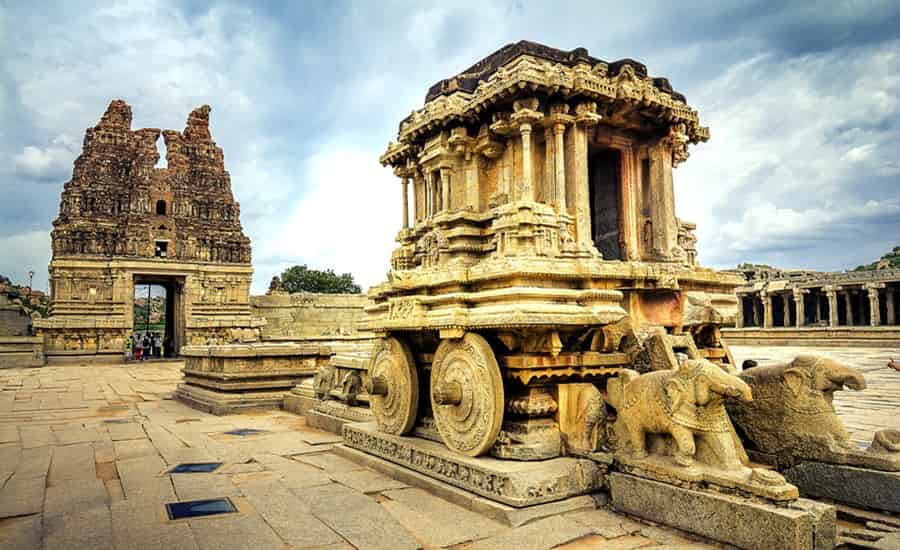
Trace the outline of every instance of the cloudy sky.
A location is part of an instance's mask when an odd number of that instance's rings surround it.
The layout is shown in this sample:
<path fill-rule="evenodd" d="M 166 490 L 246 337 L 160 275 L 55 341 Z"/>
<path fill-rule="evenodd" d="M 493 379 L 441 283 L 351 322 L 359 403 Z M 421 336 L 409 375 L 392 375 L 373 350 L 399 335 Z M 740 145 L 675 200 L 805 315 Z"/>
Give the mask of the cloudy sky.
<path fill-rule="evenodd" d="M 212 136 L 223 149 L 254 256 L 254 292 L 263 292 L 270 277 L 293 263 L 352 272 L 365 287 L 383 280 L 400 217 L 400 184 L 377 160 L 402 117 L 421 105 L 427 88 L 436 81 L 457 72 L 506 43 L 526 38 L 566 49 L 583 46 L 602 60 L 632 57 L 645 63 L 653 75 L 667 76 L 711 128 L 712 140 L 693 149 L 690 160 L 675 171 L 678 216 L 697 222 L 701 263 L 727 268 L 743 261 L 822 269 L 842 269 L 873 260 L 900 242 L 900 5 L 896 1 L 798 2 L 567 2 L 487 1 L 224 2 L 145 0 L 103 3 L 0 0 L 0 272 L 22 282 L 33 268 L 36 288 L 45 288 L 50 255 L 49 234 L 63 184 L 69 177 L 86 128 L 95 124 L 111 99 L 123 98 L 133 106 L 135 127 L 183 128 L 188 111 L 203 103 L 212 105 Z"/>

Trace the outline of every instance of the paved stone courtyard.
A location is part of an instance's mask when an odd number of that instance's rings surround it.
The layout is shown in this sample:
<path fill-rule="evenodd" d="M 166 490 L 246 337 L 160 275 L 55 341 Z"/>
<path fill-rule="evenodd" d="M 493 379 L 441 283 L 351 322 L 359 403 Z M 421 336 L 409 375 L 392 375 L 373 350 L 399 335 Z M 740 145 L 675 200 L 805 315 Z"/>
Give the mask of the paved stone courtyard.
<path fill-rule="evenodd" d="M 668 530 L 636 522 L 603 509 L 567 513 L 511 528 L 350 462 L 331 451 L 339 437 L 307 427 L 301 417 L 277 412 L 218 417 L 201 413 L 170 399 L 183 364 L 178 362 L 105 366 L 74 366 L 0 370 L 0 548 L 92 549 L 171 548 L 201 549 L 336 548 L 514 548 L 518 550 L 553 548 L 711 548 Z M 863 393 L 842 392 L 835 404 L 861 440 L 870 440 L 874 428 L 898 425 L 893 412 L 900 401 L 900 374 L 885 367 L 889 357 L 900 357 L 900 350 L 846 348 L 815 351 L 843 360 L 867 372 L 870 389 Z M 230 496 L 238 512 L 199 519 L 168 520 L 164 503 Z M 810 351 L 806 348 L 740 348 L 734 349 L 736 359 L 777 360 Z M 214 473 L 168 474 L 168 469 L 185 462 L 223 462 Z M 225 433 L 241 428 L 261 431 L 243 436 Z"/>
<path fill-rule="evenodd" d="M 553 548 L 633 548 L 692 543 L 680 535 L 601 510 L 574 512 L 511 528 L 360 466 L 330 452 L 340 437 L 306 427 L 303 419 L 283 411 L 222 417 L 203 414 L 169 398 L 180 378 L 181 362 L 103 366 L 72 366 L 0 371 L 0 509 L 0 548 L 93 549 L 183 549 L 382 548 L 515 548 L 519 550 Z M 164 503 L 230 496 L 239 512 L 200 519 L 168 520 Z M 219 461 L 225 464 L 213 473 L 167 474 L 178 463 Z M 243 428 L 263 431 L 245 436 L 228 435 L 224 432 Z"/>

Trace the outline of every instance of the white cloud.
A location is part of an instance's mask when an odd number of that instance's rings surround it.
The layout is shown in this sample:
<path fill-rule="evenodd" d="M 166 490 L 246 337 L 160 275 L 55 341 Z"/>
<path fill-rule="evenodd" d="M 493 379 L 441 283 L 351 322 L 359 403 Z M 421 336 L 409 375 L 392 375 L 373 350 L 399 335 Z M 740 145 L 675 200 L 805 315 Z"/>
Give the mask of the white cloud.
<path fill-rule="evenodd" d="M 885 198 L 885 190 L 872 183 L 875 177 L 896 177 L 899 173 L 895 148 L 900 136 L 882 121 L 900 118 L 900 43 L 896 41 L 848 54 L 842 50 L 778 61 L 770 55 L 757 56 L 737 64 L 705 86 L 692 102 L 700 109 L 701 122 L 711 127 L 711 142 L 693 147 L 691 159 L 675 173 L 679 215 L 698 223 L 700 261 L 710 265 L 724 266 L 747 260 L 773 262 L 780 253 L 798 248 L 795 267 L 841 268 L 828 246 L 864 229 L 861 225 L 896 212 L 897 202 Z M 868 261 L 869 248 L 858 247 L 841 255 L 850 263 Z M 884 250 L 889 249 L 896 235 L 874 233 L 868 237 Z"/>
<path fill-rule="evenodd" d="M 339 144 L 323 144 L 322 150 L 305 161 L 306 170 L 301 176 L 307 191 L 296 206 L 285 210 L 263 236 L 254 242 L 256 281 L 254 291 L 264 290 L 269 278 L 291 265 L 304 263 L 315 269 L 334 269 L 337 273 L 351 272 L 364 289 L 385 279 L 395 235 L 401 226 L 401 185 L 389 169 L 381 167 L 368 150 L 347 148 Z"/>
<path fill-rule="evenodd" d="M 48 271 L 47 267 L 50 255 L 50 237 L 47 231 L 37 230 L 10 236 L 3 238 L 3 262 L 0 266 L 0 273 L 8 277 L 16 283 L 25 285 L 28 281 L 28 271 L 31 270 L 35 272 L 32 285 L 35 289 L 47 290 Z"/>
<path fill-rule="evenodd" d="M 56 180 L 65 179 L 68 172 L 70 172 L 72 163 L 78 154 L 77 147 L 68 136 L 62 135 L 54 139 L 51 144 L 43 148 L 31 145 L 25 146 L 19 154 L 15 155 L 13 160 L 15 173 L 30 179 L 43 180 Z"/>

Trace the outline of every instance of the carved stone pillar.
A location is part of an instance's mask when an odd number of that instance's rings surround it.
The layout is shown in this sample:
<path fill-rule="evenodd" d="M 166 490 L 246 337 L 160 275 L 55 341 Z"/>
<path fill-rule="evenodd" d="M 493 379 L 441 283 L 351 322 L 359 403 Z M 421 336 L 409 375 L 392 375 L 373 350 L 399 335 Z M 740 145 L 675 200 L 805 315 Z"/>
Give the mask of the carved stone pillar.
<path fill-rule="evenodd" d="M 744 328 L 744 296 L 740 294 L 737 294 L 737 307 L 735 321 L 735 328 Z"/>
<path fill-rule="evenodd" d="M 853 312 L 851 290 L 847 289 L 844 294 L 846 316 L 847 326 L 854 326 L 854 317 Z"/>
<path fill-rule="evenodd" d="M 808 290 L 795 287 L 793 289 L 793 298 L 795 302 L 795 309 L 796 315 L 795 326 L 799 328 L 805 325 L 805 310 L 804 295 L 810 292 Z"/>
<path fill-rule="evenodd" d="M 761 296 L 758 298 L 754 296 L 752 299 L 753 311 L 753 326 L 758 327 L 762 327 L 762 310 L 761 312 L 762 305 Z"/>
<path fill-rule="evenodd" d="M 432 214 L 432 185 L 431 178 L 425 175 L 423 180 L 424 188 L 424 219 L 429 219 Z"/>
<path fill-rule="evenodd" d="M 521 199 L 527 201 L 534 201 L 532 165 L 531 148 L 531 139 L 532 127 L 530 123 L 524 123 L 519 127 L 522 143 L 522 176 Z"/>
<path fill-rule="evenodd" d="M 414 219 L 417 224 L 423 217 L 424 206 L 423 202 L 424 196 L 423 180 L 419 171 L 415 170 L 413 173 L 413 193 Z"/>
<path fill-rule="evenodd" d="M 781 294 L 782 302 L 782 307 L 783 319 L 782 326 L 787 327 L 791 326 L 790 317 L 790 299 L 787 293 L 783 293 L 785 294 Z"/>
<path fill-rule="evenodd" d="M 480 211 L 480 196 L 481 194 L 479 168 L 480 156 L 477 154 L 471 154 L 467 160 L 467 174 L 466 197 L 466 203 L 463 207 L 470 207 L 476 211 Z"/>
<path fill-rule="evenodd" d="M 870 283 L 865 285 L 868 295 L 870 310 L 870 326 L 879 326 L 881 323 L 879 294 L 879 289 L 884 288 L 886 284 L 882 283 Z"/>
<path fill-rule="evenodd" d="M 403 229 L 407 229 L 409 226 L 409 204 L 408 189 L 409 177 L 404 176 L 402 179 L 402 224 Z"/>
<path fill-rule="evenodd" d="M 440 209 L 445 212 L 449 211 L 451 207 L 450 182 L 450 178 L 451 176 L 449 168 L 440 168 L 441 186 L 441 200 Z"/>
<path fill-rule="evenodd" d="M 895 292 L 893 288 L 887 288 L 886 293 L 886 324 L 892 326 L 896 324 L 895 296 Z"/>
<path fill-rule="evenodd" d="M 763 307 L 763 328 L 769 329 L 773 327 L 773 314 L 772 295 L 766 292 L 762 292 L 761 296 Z"/>
<path fill-rule="evenodd" d="M 565 212 L 567 207 L 566 200 L 565 156 L 564 141 L 565 124 L 558 123 L 553 125 L 553 133 L 555 140 L 554 150 L 556 202 L 559 212 Z"/>
<path fill-rule="evenodd" d="M 588 131 L 600 121 L 601 117 L 596 112 L 596 103 L 590 102 L 586 102 L 576 105 L 576 123 L 572 130 L 573 134 L 573 170 L 574 176 L 576 231 L 579 248 L 583 250 L 593 250 L 594 246 L 591 232 L 590 195 L 589 191 L 590 179 L 588 168 Z"/>
<path fill-rule="evenodd" d="M 650 203 L 650 211 L 652 223 L 652 248 L 654 253 L 658 258 L 665 259 L 669 257 L 677 242 L 677 222 L 675 218 L 674 199 L 674 190 L 672 178 L 672 153 L 667 141 L 663 141 L 649 149 L 651 198 Z"/>
<path fill-rule="evenodd" d="M 526 98 L 513 101 L 513 113 L 510 118 L 511 122 L 517 125 L 522 141 L 522 183 L 519 196 L 520 200 L 529 201 L 535 201 L 533 174 L 533 161 L 531 151 L 531 137 L 533 124 L 543 118 L 543 113 L 538 111 L 539 101 L 535 98 Z"/>
<path fill-rule="evenodd" d="M 841 287 L 830 286 L 822 287 L 828 301 L 829 317 L 829 327 L 837 327 L 839 318 L 838 313 L 838 307 L 837 292 Z"/>

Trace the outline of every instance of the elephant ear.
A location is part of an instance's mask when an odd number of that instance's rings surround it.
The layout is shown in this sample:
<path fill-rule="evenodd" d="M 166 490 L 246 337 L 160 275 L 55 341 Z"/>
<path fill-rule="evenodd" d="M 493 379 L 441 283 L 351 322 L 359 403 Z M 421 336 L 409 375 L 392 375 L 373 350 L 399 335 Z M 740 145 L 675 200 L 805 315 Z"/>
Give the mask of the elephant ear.
<path fill-rule="evenodd" d="M 804 381 L 804 377 L 802 371 L 796 368 L 789 368 L 784 371 L 783 376 L 783 380 L 795 397 L 799 394 Z"/>
<path fill-rule="evenodd" d="M 683 382 L 673 378 L 666 383 L 665 390 L 669 403 L 670 409 L 673 411 L 679 407 L 683 399 L 685 390 L 685 386 Z"/>

